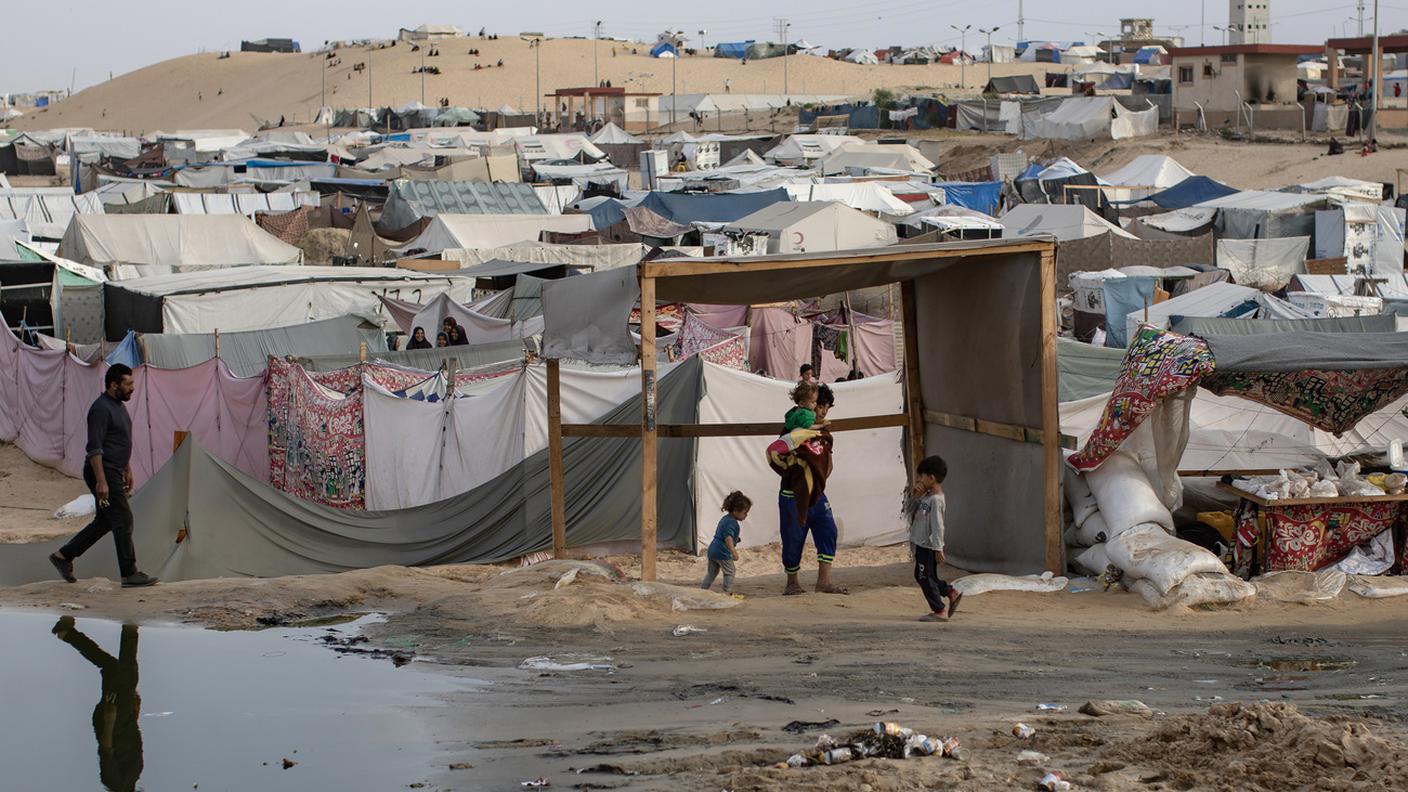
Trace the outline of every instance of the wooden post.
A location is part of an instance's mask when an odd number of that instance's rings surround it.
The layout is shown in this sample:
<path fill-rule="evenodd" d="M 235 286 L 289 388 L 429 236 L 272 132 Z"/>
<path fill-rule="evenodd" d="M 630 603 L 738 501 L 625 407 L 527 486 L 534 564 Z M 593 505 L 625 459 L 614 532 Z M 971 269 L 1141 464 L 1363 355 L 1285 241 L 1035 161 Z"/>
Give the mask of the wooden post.
<path fill-rule="evenodd" d="M 645 275 L 642 267 L 640 281 L 641 335 L 640 354 L 642 393 L 641 436 L 642 448 L 641 554 L 642 565 L 641 580 L 653 581 L 656 577 L 657 507 L 656 499 L 657 485 L 657 433 L 656 420 L 655 281 Z"/>
<path fill-rule="evenodd" d="M 553 552 L 554 558 L 566 559 L 565 495 L 562 424 L 560 398 L 560 367 L 558 359 L 547 359 L 547 394 L 549 469 L 551 489 L 551 516 Z"/>
<path fill-rule="evenodd" d="M 215 328 L 213 333 L 214 339 L 214 357 L 218 358 L 221 356 L 220 337 L 220 333 L 218 328 Z"/>
<path fill-rule="evenodd" d="M 174 432 L 173 437 L 173 443 L 172 450 L 174 454 L 182 445 L 189 435 L 188 431 L 179 430 Z"/>
<path fill-rule="evenodd" d="M 1059 575 L 1064 571 L 1064 548 L 1062 539 L 1060 489 L 1062 458 L 1060 444 L 1058 386 L 1056 351 L 1057 319 L 1056 290 L 1056 253 L 1053 246 L 1041 254 L 1040 290 L 1041 312 L 1042 439 L 1044 459 L 1045 568 Z"/>
<path fill-rule="evenodd" d="M 366 362 L 367 352 L 367 345 L 365 341 L 361 341 L 359 345 L 359 362 L 364 363 Z"/>
<path fill-rule="evenodd" d="M 926 430 L 920 378 L 917 322 L 916 289 L 912 279 L 901 283 L 901 306 L 904 354 L 904 381 L 905 411 L 908 417 L 909 446 L 908 451 L 910 475 L 914 475 L 919 463 L 926 455 Z"/>

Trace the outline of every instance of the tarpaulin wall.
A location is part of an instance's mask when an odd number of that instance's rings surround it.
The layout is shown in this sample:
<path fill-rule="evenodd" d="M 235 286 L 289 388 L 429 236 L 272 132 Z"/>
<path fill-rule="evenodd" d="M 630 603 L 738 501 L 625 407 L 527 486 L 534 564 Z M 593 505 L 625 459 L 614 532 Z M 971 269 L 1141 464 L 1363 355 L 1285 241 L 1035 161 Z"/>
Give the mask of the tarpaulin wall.
<path fill-rule="evenodd" d="M 1043 427 L 1040 271 L 1032 255 L 985 256 L 979 264 L 951 263 L 936 272 L 916 279 L 917 337 L 922 339 L 920 375 L 924 409 L 1037 429 Z M 1044 568 L 1045 514 L 1043 487 L 1046 475 L 1043 446 L 934 424 L 926 420 L 926 453 L 943 455 L 949 468 L 946 490 L 947 554 L 952 564 L 973 571 L 1028 573 Z"/>

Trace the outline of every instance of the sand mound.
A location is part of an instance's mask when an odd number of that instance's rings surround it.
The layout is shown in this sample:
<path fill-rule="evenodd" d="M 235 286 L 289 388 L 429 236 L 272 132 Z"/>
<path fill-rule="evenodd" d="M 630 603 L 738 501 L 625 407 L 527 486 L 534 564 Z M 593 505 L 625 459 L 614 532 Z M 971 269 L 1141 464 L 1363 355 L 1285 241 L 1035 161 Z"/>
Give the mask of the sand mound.
<path fill-rule="evenodd" d="M 1104 753 L 1105 758 L 1147 767 L 1153 772 L 1140 778 L 1145 783 L 1163 781 L 1178 789 L 1263 790 L 1311 789 L 1322 790 L 1408 790 L 1408 745 L 1375 737 L 1361 721 L 1335 717 L 1322 719 L 1309 718 L 1291 704 L 1226 704 L 1213 705 L 1206 714 L 1174 717 L 1161 724 L 1149 736 L 1112 744 Z"/>
<path fill-rule="evenodd" d="M 662 583 L 628 582 L 619 569 L 607 563 L 586 561 L 547 561 L 525 568 L 507 571 L 489 582 L 482 594 L 485 605 L 506 618 L 544 627 L 596 627 L 603 630 L 610 623 L 667 617 L 691 610 L 709 610 L 734 607 L 738 601 L 721 594 Z"/>

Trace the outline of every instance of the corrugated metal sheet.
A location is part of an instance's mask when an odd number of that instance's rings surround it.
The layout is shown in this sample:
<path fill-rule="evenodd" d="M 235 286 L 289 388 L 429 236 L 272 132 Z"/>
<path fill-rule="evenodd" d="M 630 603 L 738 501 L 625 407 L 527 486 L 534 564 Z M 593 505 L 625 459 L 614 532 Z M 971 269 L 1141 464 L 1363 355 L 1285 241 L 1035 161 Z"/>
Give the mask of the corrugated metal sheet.
<path fill-rule="evenodd" d="M 531 184 L 485 182 L 423 180 L 397 180 L 391 183 L 380 226 L 387 229 L 403 228 L 419 219 L 444 214 L 548 214 L 547 210 L 537 196 Z"/>

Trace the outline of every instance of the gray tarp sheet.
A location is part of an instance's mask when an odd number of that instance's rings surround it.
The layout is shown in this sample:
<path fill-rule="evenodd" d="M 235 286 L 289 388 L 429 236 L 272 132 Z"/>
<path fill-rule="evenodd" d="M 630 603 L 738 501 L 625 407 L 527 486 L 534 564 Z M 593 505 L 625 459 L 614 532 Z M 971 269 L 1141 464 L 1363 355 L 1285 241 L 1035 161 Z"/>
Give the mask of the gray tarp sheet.
<path fill-rule="evenodd" d="M 138 556 L 143 570 L 169 581 L 235 576 L 265 577 L 340 572 L 377 566 L 500 562 L 551 546 L 550 490 L 547 453 L 541 451 L 493 480 L 460 496 L 416 508 L 379 512 L 346 511 L 299 500 L 258 481 L 207 453 L 192 437 L 132 499 Z M 639 442 L 632 439 L 575 438 L 563 442 L 568 546 L 638 540 L 641 484 Z M 659 440 L 659 546 L 693 549 L 695 532 L 691 486 L 695 441 L 688 439 Z M 695 423 L 702 389 L 702 365 L 696 357 L 681 364 L 659 380 L 658 410 L 661 422 Z M 44 559 L 66 540 L 20 545 L 0 545 L 0 585 L 11 586 L 54 579 L 53 567 Z M 76 563 L 78 575 L 117 577 L 116 563 L 110 544 L 103 541 Z M 640 417 L 638 396 L 610 412 L 601 423 L 637 423 Z M 181 528 L 188 528 L 188 538 L 178 546 L 174 539 Z"/>
<path fill-rule="evenodd" d="M 298 325 L 263 330 L 221 333 L 219 337 L 219 355 L 237 377 L 256 376 L 266 369 L 268 357 L 336 355 L 349 355 L 355 363 L 360 353 L 360 344 L 366 342 L 368 357 L 385 355 L 387 348 L 385 334 L 377 327 L 364 327 L 366 319 L 353 315 Z M 144 334 L 141 338 L 145 362 L 158 368 L 177 369 L 198 365 L 216 356 L 215 334 Z"/>
<path fill-rule="evenodd" d="M 1120 372 L 1126 350 L 1100 347 L 1065 338 L 1057 338 L 1057 350 L 1059 399 L 1063 402 L 1075 401 L 1111 391 Z"/>
<path fill-rule="evenodd" d="M 1408 333 L 1328 333 L 1292 332 L 1251 336 L 1211 335 L 1206 338 L 1219 373 L 1242 371 L 1259 372 L 1285 372 L 1305 370 L 1346 370 L 1396 368 L 1408 366 Z"/>
<path fill-rule="evenodd" d="M 623 268 L 542 283 L 542 297 L 545 322 L 544 337 L 544 357 L 551 359 L 572 359 L 599 365 L 634 365 L 638 354 L 628 326 L 628 319 L 639 298 L 639 284 L 634 269 Z"/>
<path fill-rule="evenodd" d="M 1396 318 L 1390 314 L 1357 317 L 1292 319 L 1248 319 L 1213 317 L 1183 317 L 1171 327 L 1177 333 L 1202 337 L 1218 335 L 1243 335 L 1304 332 L 1319 333 L 1396 333 Z"/>

